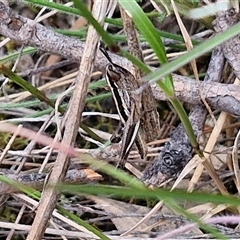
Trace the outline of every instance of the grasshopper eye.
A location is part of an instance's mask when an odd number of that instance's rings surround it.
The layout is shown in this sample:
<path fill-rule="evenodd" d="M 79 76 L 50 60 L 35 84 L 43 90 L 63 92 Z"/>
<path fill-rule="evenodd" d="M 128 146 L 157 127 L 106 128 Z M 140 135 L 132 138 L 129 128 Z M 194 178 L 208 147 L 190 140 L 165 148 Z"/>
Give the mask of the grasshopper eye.
<path fill-rule="evenodd" d="M 116 82 L 120 80 L 121 76 L 119 72 L 117 72 L 117 70 L 112 64 L 108 64 L 110 65 L 107 65 L 106 70 L 107 77 L 113 81 Z"/>

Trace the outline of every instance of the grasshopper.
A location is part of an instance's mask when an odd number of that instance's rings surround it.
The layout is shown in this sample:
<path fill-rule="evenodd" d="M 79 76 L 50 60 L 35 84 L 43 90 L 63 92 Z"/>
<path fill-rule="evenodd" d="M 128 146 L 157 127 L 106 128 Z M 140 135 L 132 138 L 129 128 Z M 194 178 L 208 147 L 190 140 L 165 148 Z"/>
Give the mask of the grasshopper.
<path fill-rule="evenodd" d="M 140 155 L 142 159 L 145 159 L 146 153 L 146 149 L 145 142 L 143 139 L 143 134 L 140 127 L 141 122 L 142 100 L 142 94 L 136 94 L 135 91 L 140 86 L 138 82 L 135 78 L 129 71 L 122 67 L 118 65 L 113 63 L 111 59 L 105 49 L 101 48 L 100 49 L 107 59 L 108 59 L 109 63 L 106 67 L 106 79 L 111 90 L 116 107 L 122 124 L 124 128 L 121 140 L 122 144 L 120 155 L 120 164 L 124 164 L 129 154 L 131 147 L 135 143 L 138 149 Z M 114 134 L 111 139 L 112 143 L 120 140 Z"/>

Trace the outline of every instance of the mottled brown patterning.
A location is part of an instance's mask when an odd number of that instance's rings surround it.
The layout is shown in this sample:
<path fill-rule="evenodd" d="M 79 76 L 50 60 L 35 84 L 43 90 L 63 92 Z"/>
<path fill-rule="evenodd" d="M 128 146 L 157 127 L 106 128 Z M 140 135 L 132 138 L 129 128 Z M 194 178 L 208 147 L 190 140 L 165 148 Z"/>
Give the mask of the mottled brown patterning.
<path fill-rule="evenodd" d="M 140 124 L 141 110 L 141 94 L 136 94 L 135 91 L 139 87 L 138 83 L 130 72 L 123 68 L 113 63 L 109 63 L 106 68 L 106 78 L 109 85 L 111 89 L 118 113 L 121 121 L 124 126 L 122 138 L 122 146 L 120 156 L 120 162 L 122 165 L 126 161 L 130 151 L 132 145 L 135 142 L 138 148 L 141 158 L 145 158 L 146 152 L 145 144 L 139 131 Z M 114 139 L 111 140 L 115 143 Z"/>

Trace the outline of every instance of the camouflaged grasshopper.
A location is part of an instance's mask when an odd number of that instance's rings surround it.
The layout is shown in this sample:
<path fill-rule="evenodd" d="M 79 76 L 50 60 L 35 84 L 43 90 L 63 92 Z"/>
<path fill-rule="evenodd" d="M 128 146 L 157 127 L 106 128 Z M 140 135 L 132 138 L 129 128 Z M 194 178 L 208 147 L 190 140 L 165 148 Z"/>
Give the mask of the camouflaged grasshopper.
<path fill-rule="evenodd" d="M 142 98 L 142 94 L 136 94 L 135 92 L 139 87 L 139 83 L 135 78 L 129 71 L 118 65 L 113 63 L 111 59 L 105 49 L 101 48 L 100 49 L 107 59 L 108 59 L 109 63 L 106 67 L 106 79 L 111 90 L 113 97 L 123 128 L 122 133 L 120 139 L 115 133 L 110 140 L 113 142 L 122 142 L 122 145 L 120 155 L 120 159 L 119 163 L 123 166 L 127 158 L 131 148 L 134 143 L 135 143 L 138 149 L 140 155 L 143 160 L 146 156 L 146 147 L 145 142 L 141 133 L 140 124 L 141 124 Z"/>

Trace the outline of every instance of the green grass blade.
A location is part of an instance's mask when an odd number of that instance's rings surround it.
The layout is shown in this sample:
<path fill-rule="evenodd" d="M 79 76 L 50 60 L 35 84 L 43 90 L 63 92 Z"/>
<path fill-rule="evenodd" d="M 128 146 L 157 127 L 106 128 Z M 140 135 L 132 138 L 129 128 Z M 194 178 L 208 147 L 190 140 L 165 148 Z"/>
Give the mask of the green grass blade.
<path fill-rule="evenodd" d="M 232 206 L 240 206 L 240 199 L 236 196 L 225 196 L 217 194 L 206 193 L 200 192 L 187 192 L 183 190 L 175 190 L 171 191 L 167 189 L 154 189 L 154 190 L 146 188 L 136 189 L 138 188 L 125 187 L 105 185 L 80 185 L 62 184 L 59 186 L 61 190 L 71 193 L 78 193 L 87 194 L 100 195 L 115 197 L 120 197 L 130 198 L 134 197 L 138 199 L 150 199 L 157 200 L 161 199 L 167 201 L 170 199 L 174 199 L 180 201 L 189 201 L 197 203 L 206 203 L 210 202 L 218 204 L 228 204 Z"/>
<path fill-rule="evenodd" d="M 135 57 L 131 54 L 126 51 L 122 50 L 121 49 L 120 53 L 129 60 L 136 66 L 142 70 L 142 72 L 146 73 L 146 74 L 151 72 L 151 69 L 143 62 L 137 58 Z"/>
<path fill-rule="evenodd" d="M 18 55 L 19 57 L 19 51 L 14 51 L 16 52 L 10 53 L 1 57 L 0 58 L 0 64 L 4 64 L 14 60 L 17 59 Z M 26 47 L 26 49 L 25 47 L 21 53 L 21 56 L 29 54 L 32 54 L 38 51 L 36 48 L 30 47 Z"/>
<path fill-rule="evenodd" d="M 44 102 L 48 105 L 54 108 L 55 106 L 54 102 L 47 97 L 43 92 L 34 87 L 21 77 L 16 74 L 6 67 L 4 65 L 0 64 L 0 72 L 1 72 L 10 79 L 17 84 L 27 91 L 31 93 L 34 96 L 40 100 Z"/>
<path fill-rule="evenodd" d="M 238 23 L 226 31 L 211 38 L 200 44 L 187 53 L 173 61 L 169 63 L 163 65 L 160 69 L 153 72 L 144 77 L 144 80 L 147 81 L 154 82 L 158 81 L 181 67 L 185 65 L 194 59 L 198 58 L 199 57 L 213 49 L 215 47 L 232 38 L 233 37 L 237 36 L 240 32 L 240 23 Z"/>
<path fill-rule="evenodd" d="M 74 3 L 76 8 L 81 12 L 81 15 L 87 19 L 89 23 L 93 24 L 92 25 L 98 33 L 102 38 L 103 40 L 108 46 L 111 49 L 116 47 L 116 44 L 108 32 L 106 32 L 103 28 L 92 15 L 90 11 L 88 9 L 83 1 L 79 0 L 73 0 Z"/>
<path fill-rule="evenodd" d="M 177 112 L 180 119 L 185 129 L 189 139 L 189 141 L 194 149 L 198 154 L 201 157 L 203 157 L 202 153 L 199 150 L 199 145 L 193 130 L 192 127 L 191 123 L 188 117 L 187 116 L 186 112 L 181 103 L 177 98 L 171 99 L 170 97 L 170 101 L 174 108 L 175 109 L 177 109 Z"/>
<path fill-rule="evenodd" d="M 38 191 L 34 189 L 19 182 L 13 180 L 5 176 L 0 174 L 0 182 L 6 183 L 7 184 L 19 191 L 20 191 L 35 199 L 39 200 L 41 196 L 41 193 Z"/>
<path fill-rule="evenodd" d="M 126 10 L 130 13 L 133 20 L 135 24 L 140 31 L 146 39 L 162 64 L 167 63 L 168 61 L 165 50 L 164 46 L 158 32 L 149 19 L 135 0 L 127 0 L 129 1 L 123 0 L 118 0 L 119 4 Z"/>
<path fill-rule="evenodd" d="M 158 31 L 157 30 L 153 25 L 149 19 L 135 0 L 131 0 L 127 1 L 123 0 L 118 0 L 119 4 L 128 12 L 130 13 L 133 20 L 135 24 L 139 30 L 143 35 L 151 47 L 153 49 L 161 64 L 164 64 L 168 62 L 164 45 Z M 173 76 L 169 75 L 165 79 L 164 85 L 166 83 L 167 91 L 172 98 L 174 95 L 174 89 L 172 77 Z M 163 87 L 160 83 L 160 87 L 162 88 Z"/>
<path fill-rule="evenodd" d="M 67 13 L 65 14 L 70 14 L 78 16 L 81 16 L 81 14 L 79 10 L 75 8 L 71 7 L 65 6 L 62 4 L 57 3 L 45 0 L 24 0 L 24 2 L 28 2 L 37 6 L 46 7 L 53 10 L 58 10 L 60 12 Z"/>

